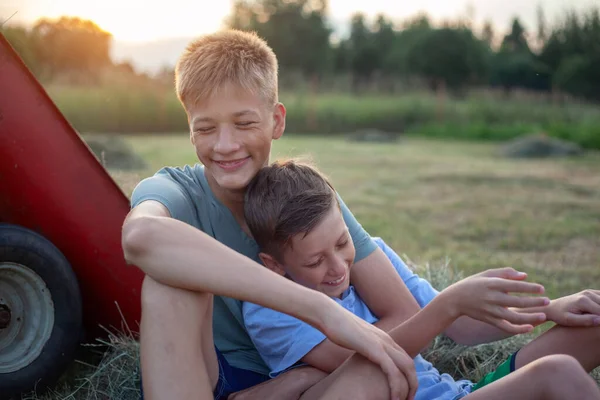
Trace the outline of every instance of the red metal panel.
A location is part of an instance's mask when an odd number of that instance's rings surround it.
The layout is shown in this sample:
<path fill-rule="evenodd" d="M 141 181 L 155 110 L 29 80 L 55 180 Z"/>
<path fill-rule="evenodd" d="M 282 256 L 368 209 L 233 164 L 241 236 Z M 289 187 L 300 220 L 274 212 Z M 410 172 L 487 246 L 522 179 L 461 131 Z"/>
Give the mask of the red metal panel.
<path fill-rule="evenodd" d="M 137 332 L 140 313 L 140 291 L 143 275 L 139 268 L 125 264 L 121 244 L 121 227 L 129 208 L 129 200 L 100 163 L 79 135 L 67 121 L 39 83 L 26 67 L 4 36 L 0 33 L 0 221 L 16 224 L 35 230 L 50 240 L 65 254 L 78 277 L 83 296 L 84 322 L 89 332 L 95 335 L 104 333 L 98 326 L 123 328 L 123 320 L 117 307 L 117 303 L 129 327 Z M 90 110 L 101 114 L 103 110 Z"/>

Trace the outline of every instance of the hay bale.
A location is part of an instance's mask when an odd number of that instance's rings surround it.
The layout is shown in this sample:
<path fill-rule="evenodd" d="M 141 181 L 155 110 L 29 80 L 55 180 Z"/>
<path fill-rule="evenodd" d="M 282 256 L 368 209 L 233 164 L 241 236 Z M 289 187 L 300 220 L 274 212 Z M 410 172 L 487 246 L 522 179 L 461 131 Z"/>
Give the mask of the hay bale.
<path fill-rule="evenodd" d="M 398 141 L 400 134 L 382 131 L 375 129 L 367 129 L 365 130 L 359 131 L 352 134 L 348 135 L 348 140 L 352 141 L 361 142 L 384 143 L 389 143 Z"/>
<path fill-rule="evenodd" d="M 132 147 L 122 138 L 118 136 L 94 136 L 83 137 L 85 141 L 100 162 L 108 169 L 127 170 L 138 170 L 146 167 L 146 163 L 140 156 L 136 154 Z"/>
<path fill-rule="evenodd" d="M 502 148 L 500 152 L 502 156 L 512 158 L 535 158 L 564 157 L 577 156 L 583 154 L 583 149 L 575 143 L 565 141 L 550 137 L 545 134 L 534 134 L 521 137 L 511 141 Z"/>
<path fill-rule="evenodd" d="M 91 364 L 83 362 L 76 363 L 72 368 L 73 372 L 54 387 L 42 394 L 33 393 L 22 396 L 20 400 L 86 400 L 95 399 L 136 400 L 140 399 L 141 393 L 140 365 L 139 356 L 139 342 L 133 335 L 124 333 L 115 333 L 109 335 L 108 341 L 98 340 L 99 344 L 86 346 L 90 348 L 102 349 L 100 360 Z"/>

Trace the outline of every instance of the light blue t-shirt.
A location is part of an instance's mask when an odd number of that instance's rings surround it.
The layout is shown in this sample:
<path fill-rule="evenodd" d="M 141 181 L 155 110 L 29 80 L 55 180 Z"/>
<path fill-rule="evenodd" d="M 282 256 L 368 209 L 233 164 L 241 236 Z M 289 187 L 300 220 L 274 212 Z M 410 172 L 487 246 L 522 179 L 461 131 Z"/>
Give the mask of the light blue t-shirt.
<path fill-rule="evenodd" d="M 134 207 L 146 200 L 154 200 L 163 204 L 169 211 L 172 217 L 182 221 L 204 232 L 235 251 L 259 263 L 259 248 L 256 242 L 244 232 L 229 209 L 214 196 L 205 177 L 204 168 L 201 164 L 181 168 L 167 167 L 160 170 L 153 176 L 142 180 L 133 191 L 131 198 L 131 206 Z M 213 312 L 213 332 L 215 344 L 231 366 L 249 370 L 267 375 L 269 371 L 245 330 L 242 312 L 242 302 L 232 298 L 215 296 Z M 364 230 L 338 196 L 344 219 L 356 248 L 356 261 L 363 259 L 376 249 L 376 244 Z"/>
<path fill-rule="evenodd" d="M 318 330 L 300 320 L 285 314 L 251 303 L 245 302 L 243 306 L 244 321 L 248 332 L 257 349 L 270 369 L 270 376 L 274 377 L 289 369 L 302 364 L 300 360 L 315 347 L 327 338 Z M 419 386 L 416 396 L 416 400 L 449 400 L 462 398 L 470 393 L 473 383 L 466 380 L 455 381 L 449 374 L 442 374 L 419 354 L 414 359 Z M 421 278 L 410 270 L 397 254 L 379 238 L 372 238 L 391 261 L 400 276 L 421 307 L 427 305 L 438 293 L 429 282 Z M 378 320 L 351 285 L 343 294 L 341 299 L 333 299 L 351 312 L 370 323 L 374 323 Z"/>

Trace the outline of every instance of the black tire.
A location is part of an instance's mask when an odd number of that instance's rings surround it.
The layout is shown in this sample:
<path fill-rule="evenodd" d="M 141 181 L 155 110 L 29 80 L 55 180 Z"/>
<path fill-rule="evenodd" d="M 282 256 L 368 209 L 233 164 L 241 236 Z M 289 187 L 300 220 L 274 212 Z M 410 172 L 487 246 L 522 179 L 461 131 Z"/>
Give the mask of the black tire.
<path fill-rule="evenodd" d="M 0 263 L 5 266 L 17 264 L 28 267 L 41 279 L 46 286 L 52 299 L 54 319 L 49 336 L 39 355 L 27 365 L 15 371 L 0 373 L 0 399 L 4 400 L 34 390 L 39 392 L 57 380 L 73 360 L 81 339 L 82 327 L 82 304 L 80 291 L 77 279 L 67 259 L 52 243 L 34 231 L 18 226 L 0 223 Z M 6 346 L 4 350 L 8 353 L 10 347 Z M 4 349 L 0 348 L 0 356 Z"/>

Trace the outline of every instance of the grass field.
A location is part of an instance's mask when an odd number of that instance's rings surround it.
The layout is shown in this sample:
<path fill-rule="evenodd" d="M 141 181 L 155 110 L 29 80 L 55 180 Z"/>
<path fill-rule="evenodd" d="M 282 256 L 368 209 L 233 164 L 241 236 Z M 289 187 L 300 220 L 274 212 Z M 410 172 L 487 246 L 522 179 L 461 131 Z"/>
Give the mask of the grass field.
<path fill-rule="evenodd" d="M 468 274 L 488 268 L 510 266 L 527 271 L 532 277 L 545 285 L 551 296 L 559 296 L 589 287 L 600 288 L 600 154 L 590 154 L 582 158 L 515 161 L 496 156 L 497 147 L 487 144 L 408 139 L 393 143 L 352 143 L 339 137 L 330 138 L 311 136 L 289 135 L 274 143 L 273 158 L 308 155 L 331 180 L 359 221 L 371 235 L 383 237 L 399 254 L 404 254 L 417 264 L 445 262 L 448 257 L 451 266 Z M 148 163 L 148 169 L 134 174 L 114 171 L 113 175 L 128 194 L 140 178 L 150 175 L 163 165 L 178 166 L 198 161 L 186 135 L 165 137 L 157 136 L 131 137 L 127 139 Z"/>
<path fill-rule="evenodd" d="M 494 145 L 424 140 L 408 138 L 395 143 L 359 143 L 346 141 L 339 136 L 332 138 L 303 135 L 290 135 L 274 143 L 273 159 L 308 155 L 331 180 L 359 221 L 372 236 L 380 236 L 439 289 L 469 274 L 493 267 L 510 266 L 529 272 L 532 279 L 544 284 L 551 298 L 572 293 L 587 288 L 600 288 L 600 154 L 589 154 L 582 158 L 517 161 L 500 158 Z M 83 367 L 75 365 L 66 386 L 50 393 L 42 400 L 111 398 L 136 399 L 138 381 L 137 344 L 132 339 L 115 337 L 100 365 Z M 536 334 L 470 348 L 458 346 L 443 337 L 438 338 L 424 355 L 441 370 L 457 378 L 465 377 L 477 381 Z M 149 165 L 143 171 L 129 172 L 108 169 L 128 196 L 139 181 L 164 166 L 181 166 L 198 162 L 187 136 L 159 136 L 145 135 L 126 139 Z M 595 376 L 600 385 L 600 373 L 596 369 Z"/>

